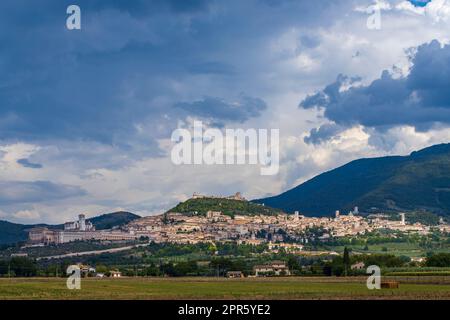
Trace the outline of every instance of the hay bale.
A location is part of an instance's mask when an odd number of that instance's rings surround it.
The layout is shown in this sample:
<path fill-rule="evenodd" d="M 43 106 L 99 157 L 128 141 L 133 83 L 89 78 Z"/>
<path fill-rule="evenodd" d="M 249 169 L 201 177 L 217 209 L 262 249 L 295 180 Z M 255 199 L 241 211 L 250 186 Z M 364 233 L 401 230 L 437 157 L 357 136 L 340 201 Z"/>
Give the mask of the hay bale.
<path fill-rule="evenodd" d="M 399 287 L 399 282 L 395 281 L 382 281 L 381 284 L 381 288 L 384 289 L 398 289 Z"/>

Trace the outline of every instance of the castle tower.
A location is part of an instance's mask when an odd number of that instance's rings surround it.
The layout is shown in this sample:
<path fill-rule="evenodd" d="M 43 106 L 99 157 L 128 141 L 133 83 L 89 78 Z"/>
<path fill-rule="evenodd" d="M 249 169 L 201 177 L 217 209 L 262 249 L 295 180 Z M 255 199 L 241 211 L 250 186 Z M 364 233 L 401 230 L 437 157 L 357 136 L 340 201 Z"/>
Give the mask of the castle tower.
<path fill-rule="evenodd" d="M 400 213 L 401 221 L 401 225 L 405 225 L 406 224 L 405 217 L 405 213 Z"/>
<path fill-rule="evenodd" d="M 340 211 L 338 210 L 336 210 L 335 213 L 335 218 L 338 219 L 340 215 Z"/>
<path fill-rule="evenodd" d="M 86 225 L 85 216 L 84 214 L 80 214 L 79 217 L 79 227 L 80 231 L 86 231 Z"/>

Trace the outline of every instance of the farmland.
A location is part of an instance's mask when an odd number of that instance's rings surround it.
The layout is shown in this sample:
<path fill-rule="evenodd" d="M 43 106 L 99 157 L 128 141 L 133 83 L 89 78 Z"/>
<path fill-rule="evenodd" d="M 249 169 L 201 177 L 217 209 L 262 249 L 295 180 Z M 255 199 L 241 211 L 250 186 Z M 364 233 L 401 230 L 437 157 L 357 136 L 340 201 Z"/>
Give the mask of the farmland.
<path fill-rule="evenodd" d="M 0 300 L 16 299 L 49 299 L 74 300 L 87 299 L 91 300 L 114 299 L 153 300 L 158 299 L 268 299 L 274 300 L 281 299 L 444 299 L 450 299 L 450 277 L 446 276 L 439 277 L 410 277 L 396 278 L 400 283 L 400 289 L 367 290 L 364 277 L 340 278 L 300 277 L 278 278 L 254 278 L 236 279 L 214 278 L 132 278 L 110 279 L 82 279 L 81 290 L 68 290 L 64 278 L 22 278 L 0 279 Z"/>

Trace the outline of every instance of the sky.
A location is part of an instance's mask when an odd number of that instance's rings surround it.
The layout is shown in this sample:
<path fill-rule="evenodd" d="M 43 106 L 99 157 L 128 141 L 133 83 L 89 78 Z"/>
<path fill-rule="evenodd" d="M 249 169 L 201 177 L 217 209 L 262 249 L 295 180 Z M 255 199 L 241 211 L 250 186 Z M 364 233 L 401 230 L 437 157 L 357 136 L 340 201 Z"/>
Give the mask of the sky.
<path fill-rule="evenodd" d="M 21 223 L 59 223 L 72 220 L 81 212 L 89 217 L 120 210 L 130 211 L 143 216 L 162 213 L 193 194 L 228 195 L 240 191 L 248 200 L 279 194 L 321 173 L 358 158 L 406 154 L 434 144 L 450 142 L 450 1 L 444 0 L 366 0 L 228 0 L 152 0 L 110 0 L 45 0 L 33 1 L 17 0 L 0 2 L 0 219 Z M 262 176 L 257 165 L 175 165 L 171 160 L 171 133 L 178 128 L 191 128 L 196 119 L 210 128 L 280 129 L 280 171 L 274 176 Z M 81 10 L 81 30 L 66 29 L 67 6 L 77 4 Z M 379 28 L 370 28 L 367 22 L 375 12 L 379 10 Z"/>

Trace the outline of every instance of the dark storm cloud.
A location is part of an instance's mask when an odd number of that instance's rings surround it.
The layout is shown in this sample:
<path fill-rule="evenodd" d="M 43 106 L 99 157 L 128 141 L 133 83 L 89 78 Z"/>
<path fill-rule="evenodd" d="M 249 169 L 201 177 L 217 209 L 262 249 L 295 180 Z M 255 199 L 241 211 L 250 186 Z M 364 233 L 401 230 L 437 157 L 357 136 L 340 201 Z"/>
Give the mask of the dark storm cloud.
<path fill-rule="evenodd" d="M 175 128 L 187 117 L 207 118 L 210 125 L 225 126 L 229 122 L 240 122 L 263 115 L 270 107 L 264 102 L 279 94 L 284 81 L 279 81 L 285 71 L 279 64 L 287 57 L 270 49 L 282 36 L 294 29 L 306 34 L 311 30 L 326 29 L 353 9 L 360 0 L 226 0 L 37 0 L 0 1 L 0 140 L 2 145 L 24 142 L 43 147 L 28 158 L 17 161 L 23 166 L 36 169 L 45 181 L 59 176 L 61 169 L 68 168 L 66 175 L 81 178 L 85 184 L 94 176 L 102 176 L 102 169 L 117 170 L 132 167 L 138 160 L 165 155 L 160 139 L 168 139 Z M 0 182 L 0 205 L 7 206 L 10 212 L 31 208 L 34 202 L 53 200 L 58 204 L 79 205 L 81 199 L 58 200 L 84 194 L 79 188 L 42 181 L 38 182 Z M 81 7 L 81 30 L 66 30 L 67 6 L 75 3 Z M 298 40 L 299 50 L 319 46 L 321 39 L 305 36 Z M 116 198 L 93 195 L 86 201 L 115 206 Z M 172 183 L 152 179 L 174 193 Z M 32 170 L 13 166 L 22 176 Z M 144 211 L 156 205 L 145 202 Z M 248 96 L 235 99 L 240 92 L 245 92 Z M 134 183 L 147 177 L 131 178 Z M 47 170 L 38 170 L 41 163 Z"/>
<path fill-rule="evenodd" d="M 220 124 L 229 121 L 244 121 L 261 114 L 267 107 L 259 98 L 250 98 L 242 103 L 242 108 L 232 109 L 225 101 L 230 101 L 240 92 L 248 92 L 255 97 L 264 91 L 258 89 L 253 74 L 269 62 L 265 48 L 272 39 L 294 26 L 309 27 L 318 24 L 322 26 L 332 22 L 338 11 L 352 5 L 352 1 L 322 1 L 316 4 L 309 1 L 230 1 L 184 0 L 126 1 L 80 0 L 75 3 L 81 7 L 81 30 L 70 31 L 65 28 L 66 10 L 71 1 L 42 0 L 37 2 L 19 0 L 0 3 L 0 36 L 2 48 L 0 54 L 0 139 L 39 142 L 46 140 L 92 141 L 116 146 L 130 152 L 144 147 L 153 155 L 160 155 L 157 139 L 169 137 L 181 116 L 205 116 Z M 184 105 L 184 113 L 179 113 L 180 102 L 201 100 L 206 95 L 219 97 Z M 136 130 L 137 125 L 153 129 L 150 134 L 144 135 Z M 305 38 L 300 41 L 306 46 L 317 46 L 317 40 Z M 203 107 L 206 103 L 211 107 L 207 110 Z"/>
<path fill-rule="evenodd" d="M 218 62 L 205 62 L 203 63 L 199 63 L 191 66 L 187 69 L 192 73 L 197 74 L 230 74 L 234 73 L 234 68 L 230 65 L 224 63 Z"/>
<path fill-rule="evenodd" d="M 307 109 L 316 107 L 323 108 L 325 117 L 336 124 L 313 130 L 308 142 L 316 142 L 326 140 L 346 127 L 359 124 L 379 130 L 383 130 L 402 125 L 410 125 L 421 131 L 429 130 L 435 124 L 450 124 L 450 46 L 441 47 L 440 42 L 434 41 L 419 47 L 415 56 L 412 60 L 412 68 L 408 76 L 396 80 L 385 70 L 381 77 L 367 86 L 355 86 L 347 90 L 342 90 L 343 86 L 354 81 L 344 76 L 339 76 L 336 82 L 329 85 L 323 90 L 313 95 L 309 96 L 300 103 L 300 107 Z"/>
<path fill-rule="evenodd" d="M 22 159 L 17 160 L 17 163 L 22 165 L 24 167 L 36 169 L 42 168 L 42 165 L 37 163 L 33 163 L 28 160 L 29 159 L 24 158 Z"/>
<path fill-rule="evenodd" d="M 72 197 L 81 196 L 87 194 L 84 190 L 76 186 L 57 184 L 47 181 L 0 181 L 0 205 L 22 204 L 26 203 L 43 202 L 56 200 L 60 200 Z"/>
<path fill-rule="evenodd" d="M 253 117 L 260 116 L 261 112 L 267 109 L 267 105 L 262 99 L 245 96 L 241 96 L 237 102 L 231 103 L 215 97 L 205 97 L 204 99 L 190 103 L 180 103 L 176 104 L 176 107 L 182 109 L 190 114 L 192 114 L 202 118 L 215 119 L 243 122 Z"/>
<path fill-rule="evenodd" d="M 343 129 L 343 128 L 335 124 L 331 123 L 329 124 L 325 124 L 319 127 L 320 128 L 315 128 L 311 130 L 309 136 L 305 137 L 304 141 L 309 144 L 319 144 L 327 140 L 331 137 L 333 137 L 340 133 Z"/>

